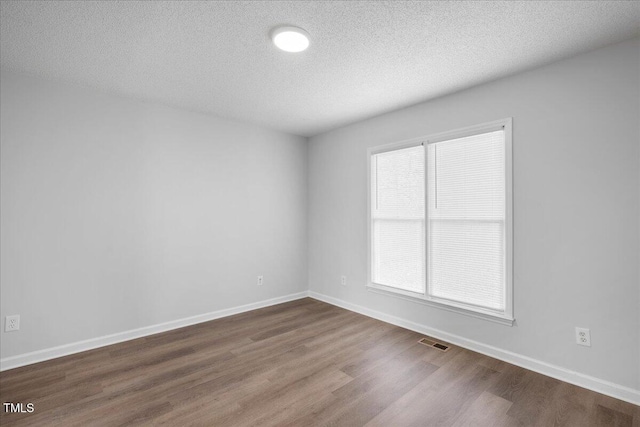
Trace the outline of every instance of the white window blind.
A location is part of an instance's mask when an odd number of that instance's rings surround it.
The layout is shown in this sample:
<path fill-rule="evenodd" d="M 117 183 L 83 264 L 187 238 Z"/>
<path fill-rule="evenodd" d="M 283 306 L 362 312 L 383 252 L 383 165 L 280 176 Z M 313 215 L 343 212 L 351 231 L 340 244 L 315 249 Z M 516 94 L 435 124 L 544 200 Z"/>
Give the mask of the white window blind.
<path fill-rule="evenodd" d="M 512 121 L 508 118 L 422 138 L 370 149 L 370 235 L 370 277 L 368 288 L 374 292 L 411 298 L 427 304 L 508 325 L 513 324 L 512 219 Z"/>
<path fill-rule="evenodd" d="M 505 311 L 506 274 L 505 227 L 505 134 L 503 129 L 461 138 L 428 144 L 428 207 L 428 293 L 430 297 L 448 300 L 496 311 Z"/>
<path fill-rule="evenodd" d="M 377 284 L 414 292 L 425 293 L 425 219 L 424 192 L 424 167 L 425 161 L 424 146 L 416 146 L 373 154 L 371 158 L 371 210 L 372 228 L 371 232 L 372 246 L 372 281 Z"/>

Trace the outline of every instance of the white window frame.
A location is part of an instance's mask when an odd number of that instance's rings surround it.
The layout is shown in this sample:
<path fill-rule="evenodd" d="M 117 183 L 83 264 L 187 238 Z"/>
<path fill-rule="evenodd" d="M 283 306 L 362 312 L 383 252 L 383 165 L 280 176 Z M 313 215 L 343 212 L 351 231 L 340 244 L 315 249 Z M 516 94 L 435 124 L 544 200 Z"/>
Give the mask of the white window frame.
<path fill-rule="evenodd" d="M 367 149 L 368 197 L 367 221 L 368 227 L 368 278 L 366 287 L 370 291 L 413 301 L 446 310 L 507 325 L 512 327 L 514 321 L 513 296 L 513 185 L 512 144 L 512 117 L 495 121 L 399 142 Z M 371 180 L 372 174 L 371 166 L 373 155 L 420 145 L 425 145 L 425 223 L 428 219 L 426 213 L 428 181 L 427 145 L 433 143 L 460 138 L 493 131 L 504 129 L 505 147 L 505 285 L 505 311 L 496 311 L 454 301 L 446 300 L 428 295 L 428 281 L 429 274 L 425 274 L 424 293 L 403 290 L 373 282 L 373 251 L 372 238 L 373 232 L 372 209 L 373 189 Z M 426 243 L 424 264 L 427 269 L 427 264 L 429 247 Z M 425 238 L 428 243 L 428 227 L 425 226 Z"/>

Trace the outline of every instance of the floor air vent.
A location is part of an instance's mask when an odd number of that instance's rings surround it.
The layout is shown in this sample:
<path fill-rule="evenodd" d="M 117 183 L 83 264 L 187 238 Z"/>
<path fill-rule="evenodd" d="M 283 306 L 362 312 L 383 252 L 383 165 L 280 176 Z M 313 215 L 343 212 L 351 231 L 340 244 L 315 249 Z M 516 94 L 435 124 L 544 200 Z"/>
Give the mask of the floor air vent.
<path fill-rule="evenodd" d="M 424 345 L 432 347 L 442 351 L 445 352 L 449 350 L 449 346 L 440 343 L 427 338 L 422 339 L 418 342 Z"/>

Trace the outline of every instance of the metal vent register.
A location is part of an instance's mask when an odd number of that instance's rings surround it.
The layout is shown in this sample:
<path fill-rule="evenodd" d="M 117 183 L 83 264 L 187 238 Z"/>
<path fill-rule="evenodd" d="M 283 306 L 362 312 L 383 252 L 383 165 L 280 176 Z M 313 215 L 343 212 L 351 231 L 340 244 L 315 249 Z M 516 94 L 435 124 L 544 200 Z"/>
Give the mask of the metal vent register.
<path fill-rule="evenodd" d="M 419 340 L 419 344 L 420 343 L 427 346 L 435 348 L 441 351 L 445 352 L 449 350 L 449 346 L 430 339 L 428 338 L 423 338 Z"/>

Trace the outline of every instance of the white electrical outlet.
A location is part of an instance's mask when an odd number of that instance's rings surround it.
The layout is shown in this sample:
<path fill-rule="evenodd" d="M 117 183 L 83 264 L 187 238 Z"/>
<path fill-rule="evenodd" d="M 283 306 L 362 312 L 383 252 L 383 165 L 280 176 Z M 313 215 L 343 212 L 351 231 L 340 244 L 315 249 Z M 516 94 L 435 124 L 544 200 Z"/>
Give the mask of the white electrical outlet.
<path fill-rule="evenodd" d="M 590 330 L 586 328 L 581 328 L 577 327 L 575 328 L 576 332 L 576 343 L 579 345 L 586 346 L 590 347 L 591 345 Z"/>
<path fill-rule="evenodd" d="M 263 276 L 258 276 L 257 279 L 257 284 L 258 286 L 262 286 L 263 284 Z"/>
<path fill-rule="evenodd" d="M 347 280 L 346 276 L 341 276 L 341 284 L 342 286 L 346 286 L 347 284 Z"/>
<path fill-rule="evenodd" d="M 9 316 L 6 316 L 5 321 L 5 332 L 17 331 L 20 327 L 20 316 L 18 315 L 13 315 Z"/>

